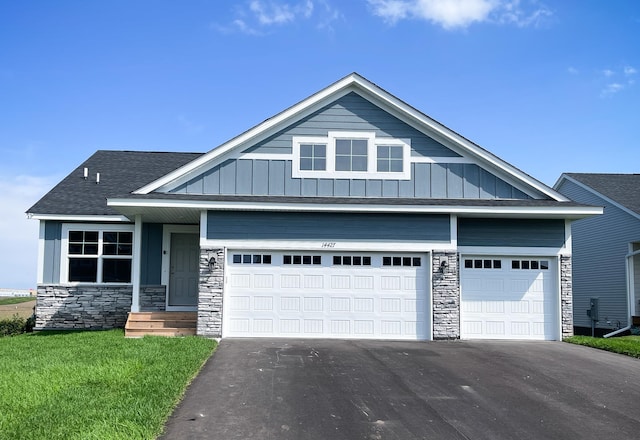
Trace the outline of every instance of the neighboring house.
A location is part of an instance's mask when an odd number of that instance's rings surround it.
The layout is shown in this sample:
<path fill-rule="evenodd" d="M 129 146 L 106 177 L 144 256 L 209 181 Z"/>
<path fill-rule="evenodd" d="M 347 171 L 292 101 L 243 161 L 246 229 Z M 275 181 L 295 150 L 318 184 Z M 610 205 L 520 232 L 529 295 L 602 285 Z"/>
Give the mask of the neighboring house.
<path fill-rule="evenodd" d="M 640 174 L 565 173 L 559 179 L 554 188 L 573 200 L 583 203 L 604 206 L 604 215 L 581 220 L 573 224 L 573 235 L 574 325 L 579 333 L 590 331 L 592 323 L 586 312 L 590 307 L 590 298 L 598 298 L 598 317 L 597 328 L 613 330 L 626 327 L 631 324 L 630 317 L 640 315 Z"/>
<path fill-rule="evenodd" d="M 356 74 L 350 75 L 205 154 L 97 151 L 27 212 L 40 222 L 37 328 L 104 328 L 124 325 L 129 311 L 131 324 L 141 311 L 197 312 L 197 334 L 214 337 L 256 336 L 427 340 L 448 338 L 557 339 L 573 333 L 571 281 L 571 221 L 602 212 L 600 208 L 575 203 Z"/>

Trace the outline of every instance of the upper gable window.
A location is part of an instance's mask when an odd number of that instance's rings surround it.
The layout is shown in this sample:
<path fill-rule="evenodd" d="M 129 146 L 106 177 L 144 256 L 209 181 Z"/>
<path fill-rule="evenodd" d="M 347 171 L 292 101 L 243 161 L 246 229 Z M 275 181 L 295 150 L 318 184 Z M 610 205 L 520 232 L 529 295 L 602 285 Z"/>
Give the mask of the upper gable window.
<path fill-rule="evenodd" d="M 327 145 L 320 143 L 309 143 L 307 144 L 300 144 L 300 162 L 299 160 L 300 170 L 305 170 L 322 171 L 326 170 L 326 161 L 327 157 L 326 154 Z"/>
<path fill-rule="evenodd" d="M 403 154 L 403 146 L 383 145 L 377 145 L 377 172 L 402 172 L 404 167 Z"/>
<path fill-rule="evenodd" d="M 365 139 L 335 139 L 335 167 L 336 171 L 362 171 L 366 172 L 368 169 L 368 141 Z"/>
<path fill-rule="evenodd" d="M 323 178 L 409 180 L 411 176 L 410 159 L 410 141 L 406 139 L 384 138 L 377 138 L 375 132 L 328 132 L 327 137 L 309 136 L 296 136 L 292 137 L 293 147 L 293 155 L 292 178 Z"/>

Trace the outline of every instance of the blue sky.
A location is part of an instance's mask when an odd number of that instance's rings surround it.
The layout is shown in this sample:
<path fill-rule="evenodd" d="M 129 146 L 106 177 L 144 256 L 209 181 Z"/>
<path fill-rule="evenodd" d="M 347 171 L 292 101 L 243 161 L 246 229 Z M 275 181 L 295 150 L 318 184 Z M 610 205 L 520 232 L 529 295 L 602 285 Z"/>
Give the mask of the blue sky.
<path fill-rule="evenodd" d="M 5 209 L 0 224 L 0 287 L 34 287 L 37 249 L 37 221 L 27 221 L 23 212 L 53 185 L 98 149 L 113 149 L 205 152 L 354 71 L 548 185 L 552 185 L 562 172 L 638 172 L 638 141 L 640 134 L 640 3 L 634 0 L 609 2 L 597 0 L 327 0 L 169 1 L 155 0 L 64 1 L 5 1 L 0 6 L 0 205 Z"/>

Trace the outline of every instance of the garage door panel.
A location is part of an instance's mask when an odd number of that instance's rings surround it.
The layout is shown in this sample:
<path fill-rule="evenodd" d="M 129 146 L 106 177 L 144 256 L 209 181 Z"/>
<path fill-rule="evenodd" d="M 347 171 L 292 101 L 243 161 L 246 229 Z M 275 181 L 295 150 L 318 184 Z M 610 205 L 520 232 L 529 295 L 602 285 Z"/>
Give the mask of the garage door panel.
<path fill-rule="evenodd" d="M 464 257 L 462 258 L 461 281 L 461 337 L 471 339 L 556 339 L 557 308 L 556 303 L 555 273 L 548 257 L 541 262 L 539 258 L 534 259 L 503 257 Z M 499 268 L 495 268 L 496 261 Z"/>
<path fill-rule="evenodd" d="M 223 331 L 223 336 L 265 336 L 363 338 L 427 339 L 429 332 L 428 273 L 425 255 L 366 254 L 355 256 L 337 257 L 331 253 L 317 253 L 286 257 L 286 252 L 261 252 L 261 256 L 269 253 L 269 264 L 250 264 L 255 258 L 239 258 L 235 264 L 230 250 L 228 262 L 230 285 L 226 292 Z M 389 255 L 388 264 L 383 264 L 385 255 Z M 243 250 L 242 255 L 250 254 Z"/>

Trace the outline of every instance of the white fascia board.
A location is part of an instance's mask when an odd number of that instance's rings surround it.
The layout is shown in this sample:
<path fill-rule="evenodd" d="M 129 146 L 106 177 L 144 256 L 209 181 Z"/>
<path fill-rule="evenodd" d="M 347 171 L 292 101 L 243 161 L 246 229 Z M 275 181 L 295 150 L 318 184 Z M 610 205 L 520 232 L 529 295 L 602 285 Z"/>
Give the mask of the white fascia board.
<path fill-rule="evenodd" d="M 554 186 L 554 188 L 558 188 L 561 184 L 563 180 L 571 182 L 583 189 L 598 197 L 632 216 L 640 220 L 640 214 L 633 211 L 621 204 L 606 196 L 595 190 L 589 186 L 563 173 Z"/>
<path fill-rule="evenodd" d="M 569 199 L 546 185 L 514 167 L 491 153 L 487 151 L 409 105 L 375 85 L 359 77 L 357 84 L 362 88 L 378 98 L 387 105 L 386 111 L 390 107 L 399 109 L 405 116 L 410 117 L 422 125 L 427 127 L 434 132 L 460 146 L 467 151 L 498 169 L 515 178 L 524 182 L 541 193 L 546 195 L 557 201 L 568 201 Z"/>
<path fill-rule="evenodd" d="M 310 113 L 330 96 L 336 98 L 349 92 L 349 86 L 353 81 L 354 74 L 352 74 L 278 114 L 268 119 L 249 130 L 212 150 L 195 160 L 151 183 L 135 191 L 134 194 L 147 194 L 175 182 L 182 177 L 208 165 L 211 161 L 224 155 L 244 144 L 262 137 L 267 137 L 278 130 L 284 122 L 303 113 Z"/>
<path fill-rule="evenodd" d="M 175 208 L 209 210 L 262 211 L 321 212 L 335 212 L 424 213 L 453 214 L 471 216 L 501 217 L 506 215 L 511 216 L 554 218 L 580 218 L 595 215 L 602 213 L 602 208 L 598 207 L 502 207 L 490 206 L 486 207 L 446 205 L 441 206 L 423 205 L 390 205 L 356 204 L 352 205 L 342 204 L 333 204 L 268 202 L 262 203 L 250 202 L 226 201 L 168 200 L 108 199 L 106 205 L 114 207 L 136 207 Z"/>
<path fill-rule="evenodd" d="M 52 221 L 79 222 L 132 222 L 126 216 L 118 215 L 103 215 L 99 216 L 89 215 L 69 215 L 47 214 L 29 214 L 28 218 L 37 220 Z"/>

